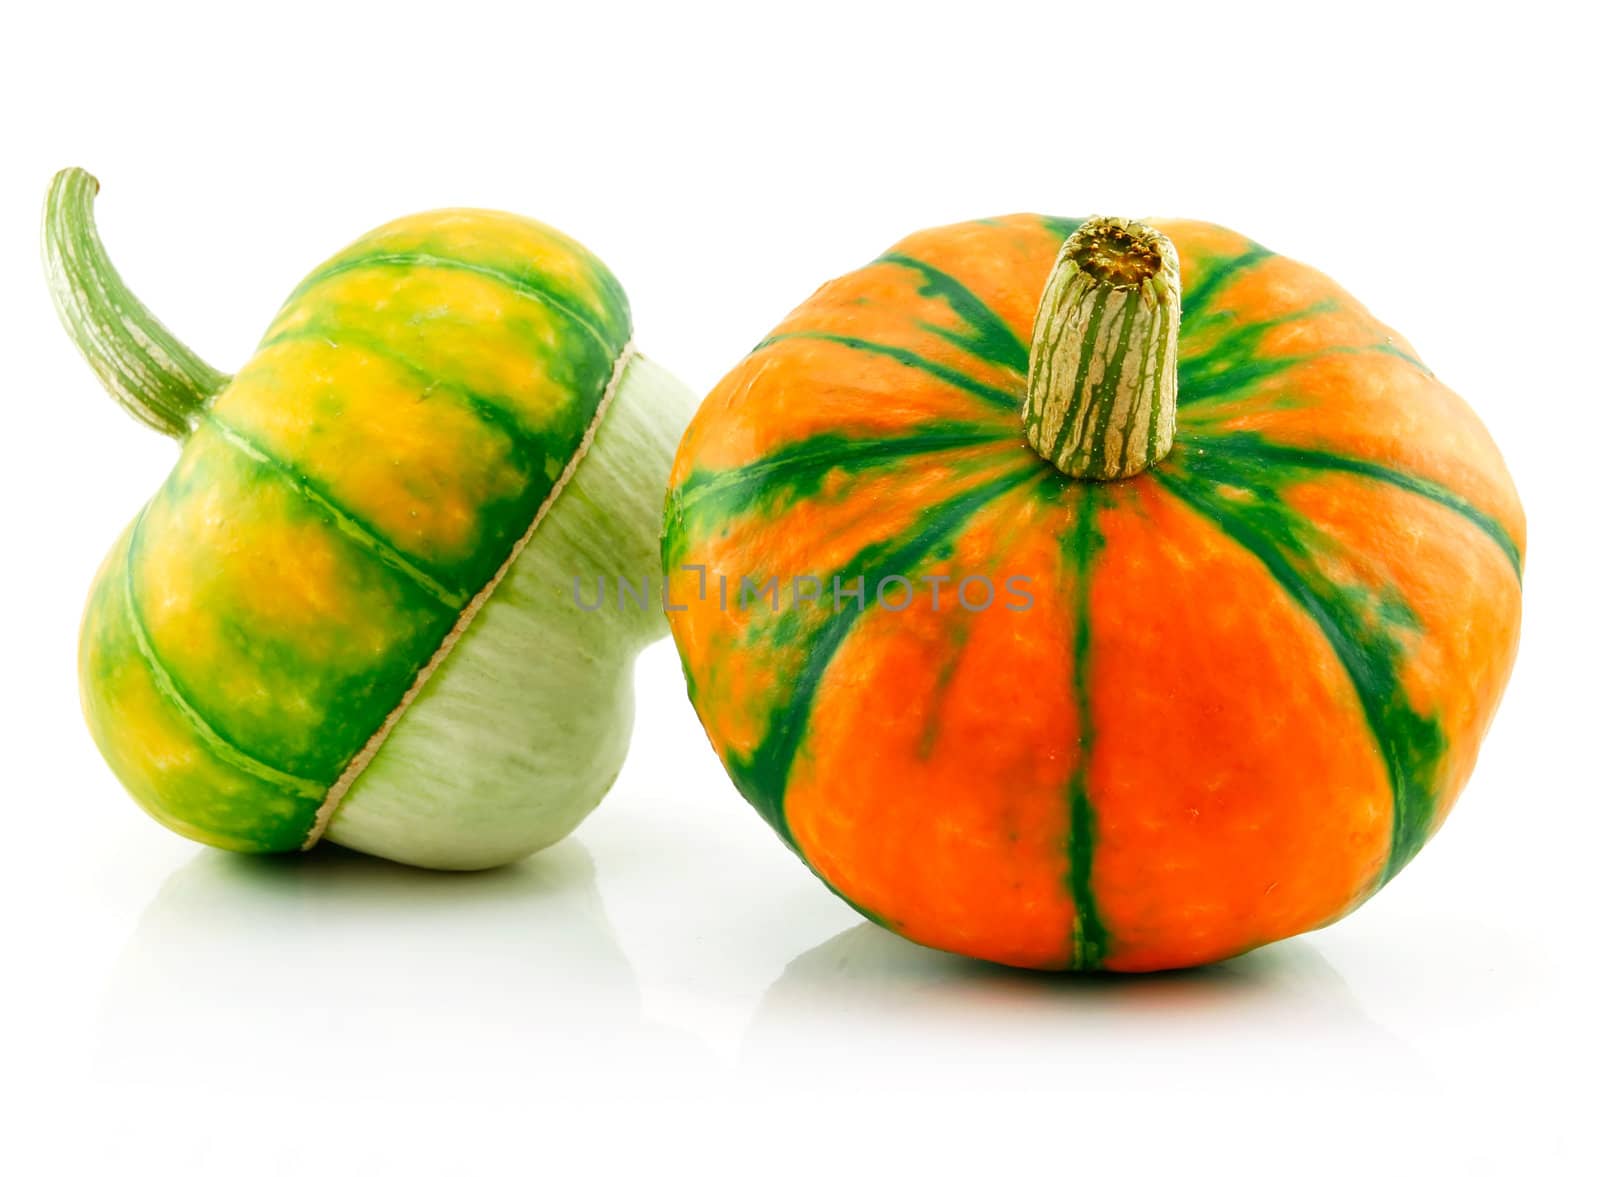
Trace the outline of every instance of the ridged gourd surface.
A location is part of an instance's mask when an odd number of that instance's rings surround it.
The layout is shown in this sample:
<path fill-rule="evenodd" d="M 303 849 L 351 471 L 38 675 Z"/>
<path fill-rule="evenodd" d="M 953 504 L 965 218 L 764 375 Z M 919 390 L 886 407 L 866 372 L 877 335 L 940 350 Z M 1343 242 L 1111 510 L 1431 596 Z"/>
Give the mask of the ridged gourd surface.
<path fill-rule="evenodd" d="M 1509 673 L 1517 638 L 1524 517 L 1502 460 L 1482 425 L 1399 338 L 1326 277 L 1212 224 L 1152 221 L 1175 242 L 1183 270 L 1176 448 L 1163 462 L 1131 480 L 1095 483 L 1064 477 L 1023 443 L 1021 413 L 1034 313 L 1056 254 L 1076 220 L 1022 215 L 919 232 L 864 268 L 824 285 L 718 385 L 688 431 L 674 469 L 662 555 L 680 611 L 669 613 L 696 711 L 742 794 L 829 885 L 870 917 L 922 943 L 1023 966 L 1143 970 L 1212 960 L 1331 921 L 1367 898 L 1414 855 L 1456 800 Z M 953 598 L 958 580 L 1026 578 L 1032 607 L 964 609 Z M 910 606 L 878 606 L 873 587 L 890 575 L 914 581 Z M 792 607 L 795 577 L 818 579 L 822 602 Z M 831 595 L 836 576 L 845 590 L 865 577 L 867 608 Z M 937 610 L 921 577 L 950 575 Z M 753 591 L 778 576 L 782 608 Z M 718 603 L 717 575 L 729 577 L 728 606 Z"/>
<path fill-rule="evenodd" d="M 328 789 L 389 716 L 466 608 L 508 557 L 577 451 L 631 333 L 627 300 L 610 272 L 581 246 L 542 224 L 508 214 L 454 210 L 403 219 L 372 232 L 316 270 L 288 299 L 254 356 L 203 414 L 170 478 L 120 538 L 96 578 L 84 623 L 81 681 L 86 715 L 113 769 L 152 814 L 190 836 L 234 850 L 287 850 L 300 846 Z"/>

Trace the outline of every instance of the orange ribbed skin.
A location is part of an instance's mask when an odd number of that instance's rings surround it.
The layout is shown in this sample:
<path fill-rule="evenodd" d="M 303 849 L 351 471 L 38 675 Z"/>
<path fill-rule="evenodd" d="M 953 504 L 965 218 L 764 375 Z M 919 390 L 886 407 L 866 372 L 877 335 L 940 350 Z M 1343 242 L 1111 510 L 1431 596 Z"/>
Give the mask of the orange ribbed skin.
<path fill-rule="evenodd" d="M 1518 638 L 1524 518 L 1510 475 L 1480 421 L 1397 337 L 1325 276 L 1214 225 L 1160 221 L 1183 265 L 1177 436 L 1172 454 L 1134 478 L 1099 484 L 1066 477 L 1025 445 L 1020 415 L 1034 312 L 1071 220 L 1023 215 L 927 230 L 817 292 L 717 385 L 684 438 L 675 465 L 663 551 L 674 606 L 669 616 L 699 718 L 741 792 L 829 886 L 874 919 L 922 944 L 1032 968 L 1146 971 L 1210 962 L 1339 919 L 1393 877 L 1443 820 L 1465 781 L 1510 671 Z"/>

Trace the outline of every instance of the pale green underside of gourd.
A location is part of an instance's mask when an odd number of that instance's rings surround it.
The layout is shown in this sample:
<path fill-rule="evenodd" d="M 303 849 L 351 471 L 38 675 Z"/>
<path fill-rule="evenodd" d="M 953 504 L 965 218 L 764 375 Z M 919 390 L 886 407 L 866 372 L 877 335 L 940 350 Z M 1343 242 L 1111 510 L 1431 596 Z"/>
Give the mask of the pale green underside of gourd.
<path fill-rule="evenodd" d="M 328 820 L 325 838 L 341 845 L 415 865 L 448 869 L 481 869 L 514 861 L 564 838 L 598 804 L 614 782 L 627 752 L 633 720 L 632 665 L 638 651 L 667 632 L 661 610 L 658 538 L 662 500 L 674 449 L 695 404 L 690 391 L 656 364 L 634 355 L 589 449 L 527 544 L 465 630 L 404 710 Z M 618 605 L 617 576 L 637 586 L 648 576 L 652 596 Z M 580 609 L 573 590 L 576 577 L 585 604 L 593 607 L 601 576 L 608 588 L 603 608 Z"/>

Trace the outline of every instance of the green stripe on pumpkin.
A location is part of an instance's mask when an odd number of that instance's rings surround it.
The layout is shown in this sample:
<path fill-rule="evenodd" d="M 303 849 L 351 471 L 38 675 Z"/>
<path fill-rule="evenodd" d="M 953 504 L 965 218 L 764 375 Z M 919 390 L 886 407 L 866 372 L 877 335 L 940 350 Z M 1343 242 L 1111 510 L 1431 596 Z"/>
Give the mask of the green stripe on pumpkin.
<path fill-rule="evenodd" d="M 1087 777 L 1096 737 L 1090 693 L 1090 657 L 1092 641 L 1090 606 L 1092 568 L 1096 553 L 1104 546 L 1093 519 L 1097 508 L 1097 489 L 1093 483 L 1080 483 L 1075 486 L 1062 485 L 1064 495 L 1081 487 L 1076 496 L 1076 515 L 1072 531 L 1062 540 L 1064 563 L 1073 570 L 1075 604 L 1072 681 L 1079 731 L 1079 754 L 1067 787 L 1069 823 L 1067 884 L 1072 895 L 1076 915 L 1072 935 L 1072 967 L 1081 970 L 1096 970 L 1109 952 L 1109 934 L 1099 912 L 1092 885 L 1093 860 L 1097 836 L 1097 819 L 1087 791 Z"/>
<path fill-rule="evenodd" d="M 1180 346 L 1177 381 L 1179 410 L 1209 401 L 1231 399 L 1254 390 L 1262 382 L 1294 367 L 1333 354 L 1387 353 L 1430 375 L 1422 361 L 1387 339 L 1363 346 L 1331 347 L 1293 355 L 1263 355 L 1257 350 L 1267 335 L 1278 328 L 1321 315 L 1340 312 L 1340 304 L 1330 299 L 1262 320 L 1240 323 L 1235 312 L 1212 310 L 1212 303 L 1240 277 L 1277 254 L 1254 244 L 1242 254 L 1210 264 L 1194 290 L 1184 290 L 1181 307 Z"/>
<path fill-rule="evenodd" d="M 1212 399 L 1233 397 L 1251 390 L 1259 382 L 1313 358 L 1314 354 L 1265 356 L 1258 353 L 1259 344 L 1273 329 L 1340 309 L 1334 302 L 1324 302 L 1259 321 L 1240 324 L 1231 312 L 1191 314 L 1186 304 L 1181 311 L 1183 350 L 1178 363 L 1178 395 L 1180 407 Z"/>
<path fill-rule="evenodd" d="M 1021 390 L 1011 391 L 987 384 L 957 370 L 928 359 L 911 350 L 848 335 L 817 331 L 780 332 L 768 337 L 753 350 L 757 352 L 790 340 L 813 340 L 831 343 L 891 359 L 903 366 L 925 372 L 958 389 L 972 394 L 983 403 L 1000 408 L 1017 408 L 1021 402 Z"/>
<path fill-rule="evenodd" d="M 1020 376 L 1026 374 L 1028 363 L 1028 347 L 1003 319 L 961 282 L 941 269 L 905 253 L 891 252 L 882 256 L 876 264 L 902 267 L 913 270 L 922 277 L 923 283 L 918 292 L 921 297 L 944 301 L 966 326 L 966 331 L 958 332 L 924 322 L 920 325 L 930 333 L 955 345 L 983 362 L 1012 371 Z"/>
<path fill-rule="evenodd" d="M 1039 216 L 1038 220 L 1042 227 L 1053 233 L 1064 241 L 1079 229 L 1084 224 L 1084 218 L 1074 218 L 1047 216 Z"/>
<path fill-rule="evenodd" d="M 1272 251 L 1252 242 L 1240 253 L 1229 256 L 1203 256 L 1198 259 L 1199 280 L 1185 285 L 1182 297 L 1182 313 L 1185 320 L 1207 314 L 1213 300 L 1234 281 L 1244 274 L 1277 255 Z"/>
<path fill-rule="evenodd" d="M 666 526 L 663 536 L 664 567 L 670 574 L 683 562 L 685 546 L 693 541 L 684 524 L 691 509 L 700 534 L 754 511 L 772 517 L 801 500 L 819 493 L 827 477 L 836 472 L 853 475 L 894 468 L 911 458 L 970 450 L 974 461 L 985 459 L 984 449 L 1004 447 L 1015 440 L 1014 430 L 1000 427 L 985 429 L 964 425 L 933 424 L 901 433 L 874 437 L 853 437 L 834 433 L 816 435 L 778 449 L 745 466 L 719 471 L 693 470 L 669 495 Z M 1015 459 L 1015 452 L 996 452 L 994 460 Z"/>
<path fill-rule="evenodd" d="M 1433 786 L 1447 742 L 1439 718 L 1418 713 L 1410 705 L 1401 682 L 1404 651 L 1394 632 L 1416 623 L 1402 601 L 1371 601 L 1361 589 L 1336 583 L 1320 569 L 1310 549 L 1318 535 L 1307 521 L 1289 510 L 1269 483 L 1253 485 L 1254 499 L 1243 503 L 1224 498 L 1209 480 L 1162 466 L 1152 469 L 1163 486 L 1257 558 L 1293 601 L 1318 625 L 1349 677 L 1388 773 L 1393 800 L 1390 854 L 1383 880 L 1393 877 L 1418 852 L 1431 826 L 1434 809 Z"/>
<path fill-rule="evenodd" d="M 1374 462 L 1328 451 L 1314 450 L 1272 443 L 1255 432 L 1237 431 L 1191 439 L 1183 457 L 1185 468 L 1222 485 L 1247 485 L 1274 476 L 1280 487 L 1291 480 L 1283 468 L 1350 473 L 1392 485 L 1439 504 L 1459 514 L 1485 533 L 1505 555 L 1520 583 L 1522 572 L 1522 555 L 1505 525 L 1440 483 Z"/>
<path fill-rule="evenodd" d="M 784 798 L 793 762 L 805 736 L 821 681 L 833 658 L 866 610 L 852 607 L 830 615 L 808 639 L 805 658 L 786 698 L 776 700 L 763 741 L 749 757 L 729 757 L 732 774 L 745 799 L 771 824 L 787 844 L 798 851 L 784 811 Z M 920 527 L 897 542 L 871 545 L 823 580 L 830 585 L 834 576 L 844 585 L 853 585 L 863 577 L 871 597 L 872 587 L 891 575 L 912 576 L 921 561 L 958 536 L 976 513 L 1008 492 L 1043 478 L 1049 469 L 1033 461 L 929 508 Z"/>

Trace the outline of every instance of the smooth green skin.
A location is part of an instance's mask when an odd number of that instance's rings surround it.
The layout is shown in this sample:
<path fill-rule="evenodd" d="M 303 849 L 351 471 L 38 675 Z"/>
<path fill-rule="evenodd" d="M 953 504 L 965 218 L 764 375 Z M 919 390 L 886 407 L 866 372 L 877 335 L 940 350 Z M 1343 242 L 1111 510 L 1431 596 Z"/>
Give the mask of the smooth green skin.
<path fill-rule="evenodd" d="M 691 409 L 683 387 L 640 358 L 618 365 L 632 330 L 625 296 L 608 269 L 574 241 L 523 217 L 458 210 L 409 218 L 378 229 L 315 271 L 280 310 L 257 356 L 219 392 L 172 379 L 174 342 L 110 271 L 88 216 L 93 178 L 63 172 L 47 210 L 47 257 L 62 317 L 113 393 L 142 420 L 184 439 L 179 465 L 115 545 L 93 584 L 81 634 L 80 663 L 83 711 L 106 760 L 142 807 L 182 834 L 235 851 L 286 851 L 304 845 L 328 792 L 396 710 L 465 610 L 474 618 L 349 794 L 352 814 L 335 813 L 331 837 L 423 865 L 478 867 L 509 860 L 565 834 L 611 783 L 632 721 L 627 671 L 633 652 L 664 631 L 657 612 L 590 620 L 571 606 L 571 577 L 650 572 L 669 453 Z M 580 449 L 613 380 L 615 396 L 566 488 L 539 525 L 560 543 L 531 542 L 513 567 L 503 567 Z M 471 775 L 458 770 L 470 748 L 484 754 Z M 393 798 L 412 789 L 425 799 L 410 809 Z M 431 831 L 402 831 L 405 813 Z M 501 574 L 494 596 L 473 602 Z"/>

